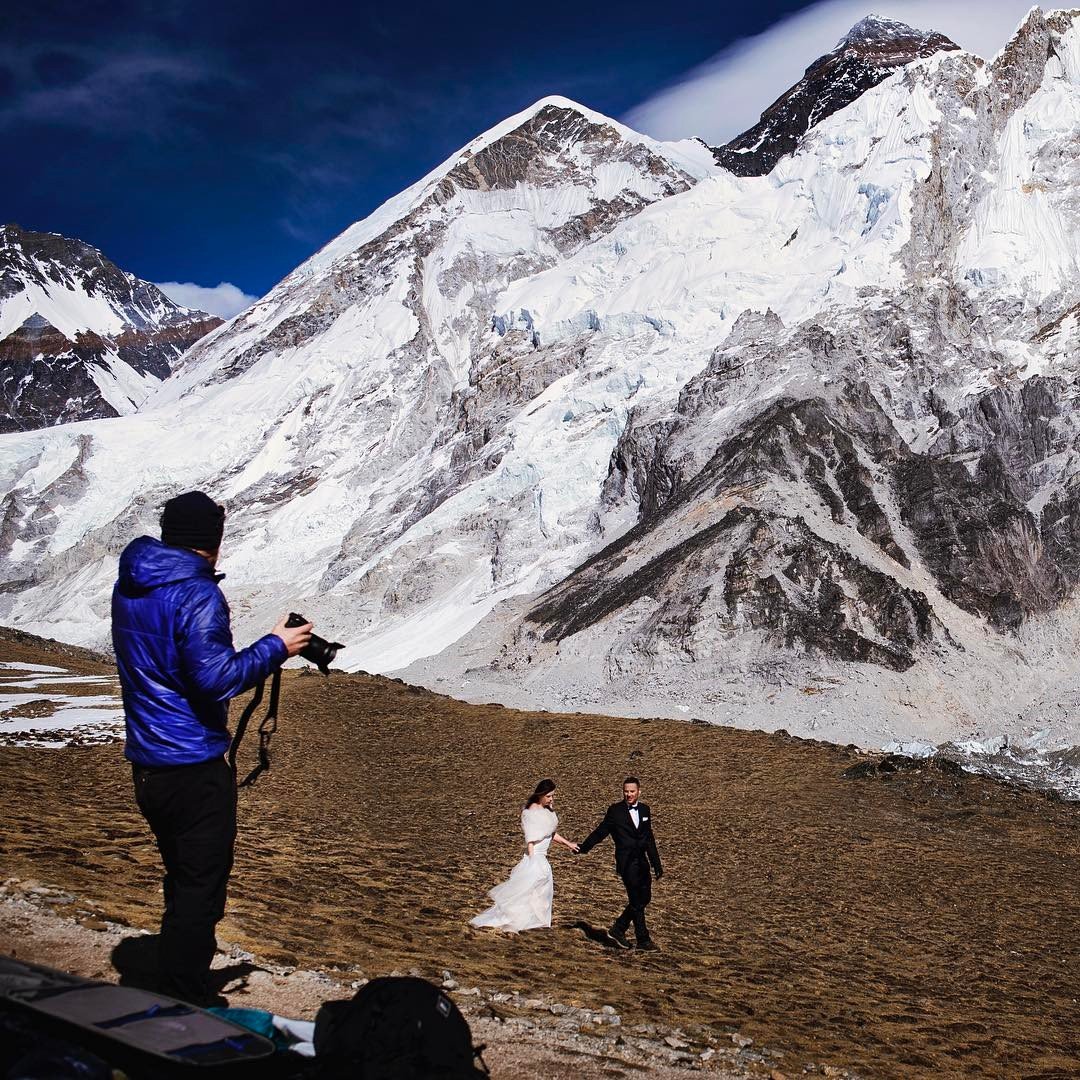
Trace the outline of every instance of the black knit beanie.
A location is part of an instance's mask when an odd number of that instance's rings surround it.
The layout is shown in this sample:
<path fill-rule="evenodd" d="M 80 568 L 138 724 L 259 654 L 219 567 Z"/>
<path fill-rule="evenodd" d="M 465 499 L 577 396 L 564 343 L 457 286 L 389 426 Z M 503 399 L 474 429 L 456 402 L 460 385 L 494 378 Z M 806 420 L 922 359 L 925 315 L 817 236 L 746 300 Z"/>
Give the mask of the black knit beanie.
<path fill-rule="evenodd" d="M 179 495 L 166 502 L 160 521 L 162 542 L 168 545 L 213 552 L 219 550 L 224 530 L 225 509 L 202 492 L 194 491 Z"/>

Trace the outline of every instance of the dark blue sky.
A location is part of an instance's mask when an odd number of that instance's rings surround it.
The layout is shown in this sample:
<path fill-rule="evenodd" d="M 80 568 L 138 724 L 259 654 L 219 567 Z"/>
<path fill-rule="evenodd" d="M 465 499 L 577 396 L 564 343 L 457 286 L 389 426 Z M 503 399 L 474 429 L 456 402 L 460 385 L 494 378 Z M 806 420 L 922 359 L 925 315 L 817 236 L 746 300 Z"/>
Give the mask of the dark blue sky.
<path fill-rule="evenodd" d="M 99 247 L 118 264 L 146 279 L 232 283 L 260 295 L 327 240 L 413 181 L 483 130 L 548 93 L 561 93 L 609 115 L 621 114 L 738 38 L 758 33 L 807 1 L 764 0 L 742 6 L 687 0 L 673 6 L 611 2 L 381 4 L 160 0 L 140 4 L 114 0 L 70 3 L 9 0 L 0 21 L 0 131 L 7 159 L 0 173 L 1 220 L 76 236 Z"/>

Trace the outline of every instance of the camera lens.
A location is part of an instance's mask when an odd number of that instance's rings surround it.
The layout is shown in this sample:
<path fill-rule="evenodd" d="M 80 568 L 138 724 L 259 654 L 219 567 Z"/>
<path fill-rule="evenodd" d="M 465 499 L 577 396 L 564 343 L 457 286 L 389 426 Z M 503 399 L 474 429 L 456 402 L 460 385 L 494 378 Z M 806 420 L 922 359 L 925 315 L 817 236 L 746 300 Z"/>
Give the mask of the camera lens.
<path fill-rule="evenodd" d="M 323 674 L 329 674 L 329 666 L 334 660 L 338 651 L 345 646 L 341 643 L 328 641 L 320 636 L 312 634 L 310 642 L 300 653 L 301 657 L 316 665 Z M 310 621 L 302 615 L 294 612 L 289 615 L 286 626 L 291 627 L 306 625 Z"/>
<path fill-rule="evenodd" d="M 340 643 L 333 643 L 313 634 L 309 645 L 301 652 L 301 656 L 317 666 L 324 674 L 328 674 L 329 665 L 333 662 L 338 651 L 345 646 Z"/>

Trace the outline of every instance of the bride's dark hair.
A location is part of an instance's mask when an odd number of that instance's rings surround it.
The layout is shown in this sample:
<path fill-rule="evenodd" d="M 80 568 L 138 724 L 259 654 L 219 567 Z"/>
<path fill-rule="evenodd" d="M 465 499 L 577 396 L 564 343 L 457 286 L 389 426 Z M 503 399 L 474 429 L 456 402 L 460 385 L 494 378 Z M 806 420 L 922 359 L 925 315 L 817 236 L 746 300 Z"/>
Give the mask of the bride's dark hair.
<path fill-rule="evenodd" d="M 525 805 L 525 810 L 539 803 L 544 796 L 556 789 L 556 783 L 551 779 L 543 779 L 537 784 L 535 789 Z"/>

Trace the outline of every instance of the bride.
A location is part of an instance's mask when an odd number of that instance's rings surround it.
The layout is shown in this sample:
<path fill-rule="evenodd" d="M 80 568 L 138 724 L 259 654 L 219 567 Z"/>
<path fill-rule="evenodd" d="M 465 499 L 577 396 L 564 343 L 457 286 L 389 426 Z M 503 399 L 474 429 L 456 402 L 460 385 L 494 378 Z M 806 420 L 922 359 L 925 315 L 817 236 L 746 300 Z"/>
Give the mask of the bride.
<path fill-rule="evenodd" d="M 553 809 L 555 785 L 549 778 L 539 782 L 522 811 L 521 823 L 526 843 L 526 853 L 511 872 L 510 877 L 490 890 L 489 895 L 494 902 L 491 907 L 472 919 L 470 924 L 475 927 L 488 927 L 512 932 L 552 926 L 553 885 L 552 870 L 547 858 L 548 849 L 552 841 L 576 852 L 579 846 L 556 833 L 558 819 Z"/>

